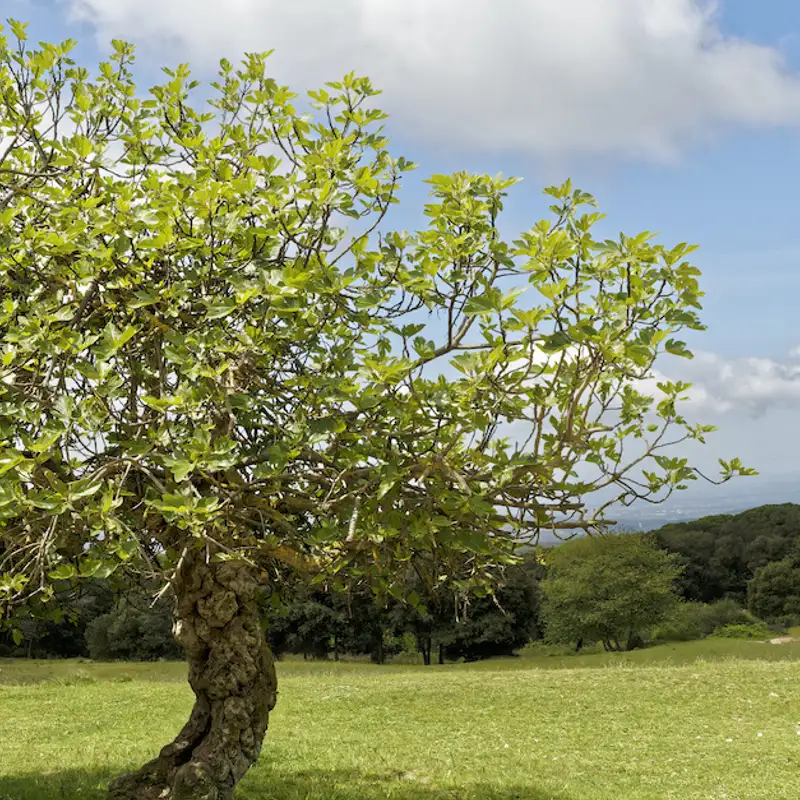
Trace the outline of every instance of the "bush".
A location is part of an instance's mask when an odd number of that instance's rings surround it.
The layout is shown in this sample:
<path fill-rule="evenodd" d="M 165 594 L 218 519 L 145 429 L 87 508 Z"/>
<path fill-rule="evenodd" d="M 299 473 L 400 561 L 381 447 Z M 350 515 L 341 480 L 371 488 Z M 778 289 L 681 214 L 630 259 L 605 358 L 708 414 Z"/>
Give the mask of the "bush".
<path fill-rule="evenodd" d="M 540 638 L 539 623 L 540 591 L 531 569 L 517 568 L 508 570 L 506 584 L 497 589 L 495 597 L 487 596 L 473 599 L 466 616 L 451 626 L 449 631 L 442 637 L 446 656 L 450 660 L 474 661 L 499 656 L 511 656 L 533 639 Z"/>
<path fill-rule="evenodd" d="M 173 637 L 171 618 L 165 604 L 159 604 L 155 607 L 133 605 L 130 601 L 122 599 L 118 601 L 112 611 L 91 621 L 86 629 L 86 641 L 90 657 L 94 660 L 107 661 L 115 660 L 138 661 L 151 661 L 161 659 L 183 659 L 183 652 Z"/>
<path fill-rule="evenodd" d="M 784 633 L 790 629 L 797 627 L 800 623 L 800 617 L 796 615 L 788 615 L 775 618 L 769 621 L 768 624 L 770 628 L 779 632 Z"/>
<path fill-rule="evenodd" d="M 772 638 L 773 633 L 765 623 L 760 622 L 745 624 L 732 624 L 719 627 L 711 634 L 712 637 L 737 639 L 764 640 Z"/>
<path fill-rule="evenodd" d="M 690 641 L 705 638 L 718 629 L 731 625 L 747 625 L 758 624 L 760 621 L 732 599 L 723 599 L 711 604 L 695 602 L 681 602 L 670 619 L 654 630 L 652 638 L 663 641 Z"/>

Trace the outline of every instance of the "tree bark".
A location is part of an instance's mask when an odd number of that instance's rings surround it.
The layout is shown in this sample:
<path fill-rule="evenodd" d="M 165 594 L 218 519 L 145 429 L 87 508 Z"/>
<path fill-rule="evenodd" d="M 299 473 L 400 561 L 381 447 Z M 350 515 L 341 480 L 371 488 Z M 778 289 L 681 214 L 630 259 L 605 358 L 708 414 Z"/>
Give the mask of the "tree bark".
<path fill-rule="evenodd" d="M 378 641 L 377 646 L 377 663 L 382 665 L 385 661 L 384 647 L 383 636 L 383 632 L 381 629 L 381 635 Z"/>
<path fill-rule="evenodd" d="M 423 664 L 427 666 L 431 664 L 431 637 L 426 635 L 421 635 L 417 637 L 417 645 L 423 657 Z"/>
<path fill-rule="evenodd" d="M 438 646 L 438 661 L 439 665 L 444 665 L 445 661 L 445 650 L 444 646 L 441 642 Z"/>
<path fill-rule="evenodd" d="M 644 642 L 641 636 L 635 631 L 631 630 L 628 635 L 625 647 L 625 651 L 631 651 L 635 649 L 640 648 L 644 646 Z"/>
<path fill-rule="evenodd" d="M 259 756 L 268 723 L 269 713 L 276 703 L 277 685 L 273 658 L 262 630 L 256 602 L 257 576 L 249 566 L 236 562 L 206 563 L 205 552 L 187 553 L 176 580 L 176 637 L 184 648 L 189 666 L 189 681 L 196 698 L 189 720 L 173 742 L 162 749 L 158 757 L 137 771 L 114 780 L 109 787 L 109 796 L 114 800 L 230 800 L 235 786 Z"/>

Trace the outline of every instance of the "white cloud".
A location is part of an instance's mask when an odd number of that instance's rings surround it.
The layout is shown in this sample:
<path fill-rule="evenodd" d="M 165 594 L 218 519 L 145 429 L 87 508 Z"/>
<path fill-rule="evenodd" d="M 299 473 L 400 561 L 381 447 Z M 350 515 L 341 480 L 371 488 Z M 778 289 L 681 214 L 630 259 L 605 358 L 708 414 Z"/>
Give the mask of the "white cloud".
<path fill-rule="evenodd" d="M 174 0 L 67 0 L 74 16 L 92 23 L 103 43 L 114 35 L 144 44 L 162 60 L 190 59 L 194 65 L 214 66 L 220 57 L 275 48 L 275 75 L 299 89 L 312 88 L 353 68 L 387 91 L 382 105 L 393 114 L 397 126 L 456 148 L 512 149 L 542 156 L 597 154 L 670 159 L 689 145 L 728 128 L 741 125 L 796 125 L 800 120 L 800 76 L 790 73 L 777 49 L 724 35 L 719 28 L 716 2 L 698 0 L 450 0 Z"/>
<path fill-rule="evenodd" d="M 740 412 L 753 417 L 760 417 L 768 410 L 800 410 L 800 365 L 781 363 L 770 359 L 751 357 L 727 359 L 715 354 L 700 352 L 693 360 L 677 365 L 674 361 L 670 363 L 670 377 L 692 383 L 692 388 L 687 392 L 688 400 L 681 409 L 722 414 Z M 655 383 L 664 377 L 659 374 L 655 379 L 646 382 L 643 391 L 655 391 Z"/>

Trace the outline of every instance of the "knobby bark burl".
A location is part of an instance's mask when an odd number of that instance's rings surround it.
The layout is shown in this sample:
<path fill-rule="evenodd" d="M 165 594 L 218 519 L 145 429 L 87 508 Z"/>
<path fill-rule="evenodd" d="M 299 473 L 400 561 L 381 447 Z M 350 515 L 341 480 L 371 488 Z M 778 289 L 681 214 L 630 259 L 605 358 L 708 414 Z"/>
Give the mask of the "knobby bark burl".
<path fill-rule="evenodd" d="M 189 681 L 196 698 L 189 720 L 173 742 L 162 749 L 159 756 L 136 772 L 119 777 L 109 786 L 111 800 L 229 800 L 237 783 L 259 756 L 270 713 L 276 702 L 277 684 L 273 658 L 262 631 L 256 600 L 257 576 L 250 566 L 237 562 L 207 563 L 205 552 L 193 552 L 186 555 L 175 581 L 176 603 L 176 636 L 184 648 L 189 667 Z"/>

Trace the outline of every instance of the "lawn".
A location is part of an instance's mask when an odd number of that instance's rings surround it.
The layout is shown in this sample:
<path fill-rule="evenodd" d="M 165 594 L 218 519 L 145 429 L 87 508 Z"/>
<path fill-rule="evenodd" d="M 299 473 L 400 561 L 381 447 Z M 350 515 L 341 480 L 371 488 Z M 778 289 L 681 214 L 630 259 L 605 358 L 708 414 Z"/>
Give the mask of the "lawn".
<path fill-rule="evenodd" d="M 800 795 L 800 643 L 782 646 L 711 640 L 612 656 L 603 654 L 574 657 L 536 648 L 520 659 L 438 667 L 288 662 L 280 663 L 280 697 L 261 760 L 241 784 L 239 800 L 354 800 L 360 798 L 483 800 L 712 800 L 793 800 Z M 5 800 L 56 800 L 103 798 L 102 784 L 114 774 L 150 758 L 179 729 L 192 703 L 182 664 L 105 665 L 76 662 L 0 661 L 0 799 Z"/>

